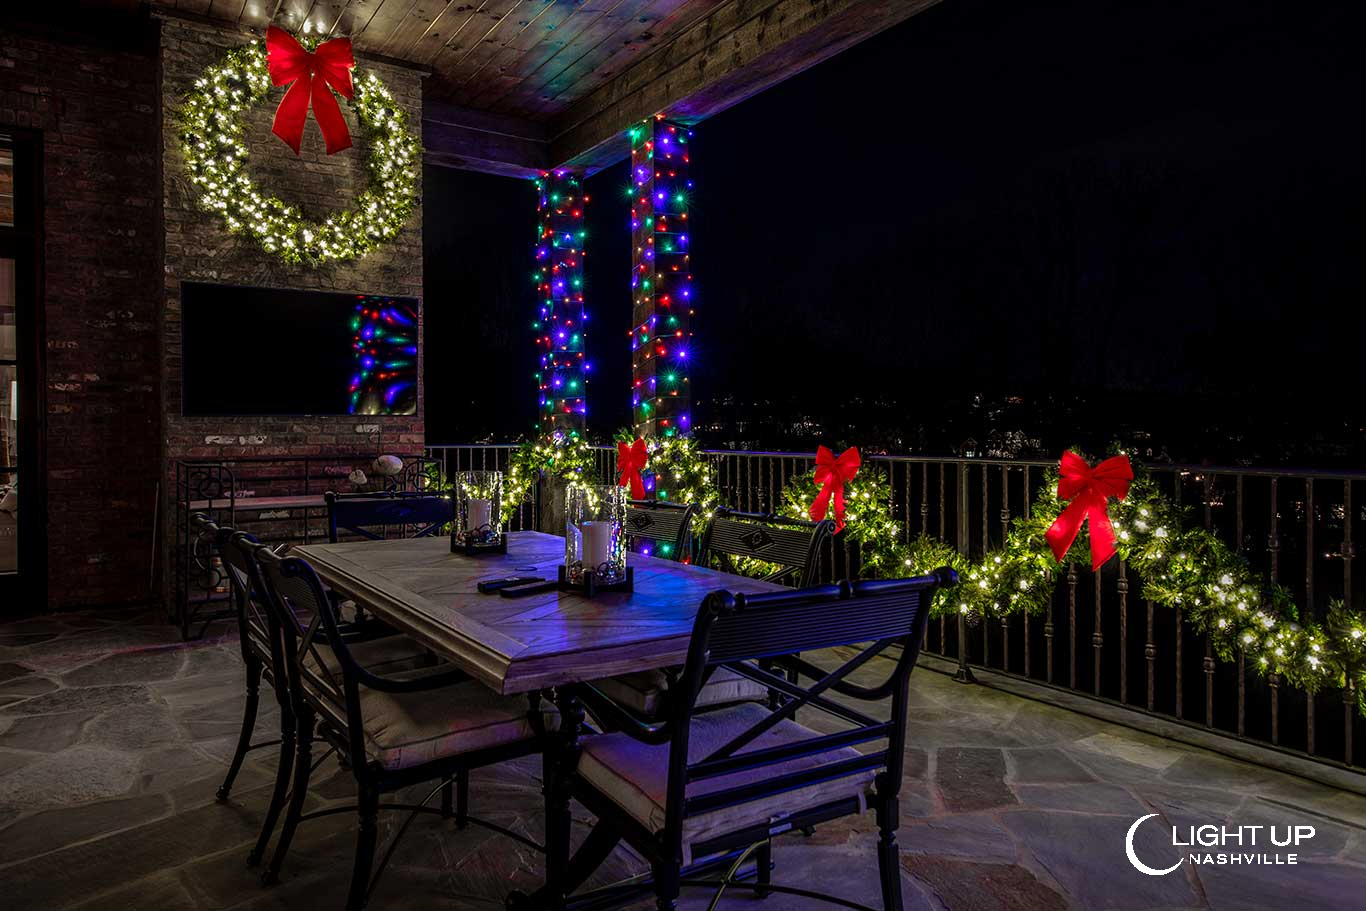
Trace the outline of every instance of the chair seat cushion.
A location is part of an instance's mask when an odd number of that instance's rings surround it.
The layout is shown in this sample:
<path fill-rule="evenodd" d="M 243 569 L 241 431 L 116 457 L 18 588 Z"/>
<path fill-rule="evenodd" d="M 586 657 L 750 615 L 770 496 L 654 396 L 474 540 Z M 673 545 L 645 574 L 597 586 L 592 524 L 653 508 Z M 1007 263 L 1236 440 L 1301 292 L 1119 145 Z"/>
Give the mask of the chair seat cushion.
<path fill-rule="evenodd" d="M 664 697 L 668 685 L 665 673 L 660 669 L 621 675 L 596 682 L 595 686 L 605 695 L 618 704 L 640 715 L 656 717 L 664 707 Z M 698 695 L 695 706 L 704 707 L 740 702 L 765 700 L 769 694 L 767 688 L 726 668 L 718 668 Z"/>
<path fill-rule="evenodd" d="M 502 696 L 480 683 L 472 680 L 437 689 L 411 693 L 393 693 L 363 689 L 361 703 L 368 752 L 371 758 L 388 768 L 404 768 L 489 748 L 531 740 L 537 735 L 530 718 L 530 701 L 527 695 Z M 540 710 L 546 731 L 558 728 L 558 715 L 550 704 L 542 703 Z M 411 675 L 431 673 L 425 669 Z"/>
<path fill-rule="evenodd" d="M 654 833 L 662 830 L 665 823 L 669 744 L 647 745 L 621 732 L 585 738 L 577 773 L 582 779 Z M 718 809 L 686 819 L 683 825 L 684 863 L 692 863 L 692 844 L 753 825 L 776 822 L 794 812 L 849 798 L 857 798 L 859 812 L 865 809 L 867 792 L 876 772 L 870 771 L 811 785 L 744 804 Z M 701 760 L 770 714 L 766 708 L 750 702 L 693 716 L 689 737 L 689 763 Z M 693 797 L 858 756 L 851 747 L 694 782 L 688 786 L 687 795 Z M 743 748 L 737 755 L 817 736 L 817 732 L 786 719 Z"/>
<path fill-rule="evenodd" d="M 378 674 L 385 675 L 424 667 L 430 660 L 426 651 L 409 637 L 395 635 L 348 644 L 349 650 L 359 665 Z M 328 676 L 339 684 L 341 680 L 341 666 L 335 652 L 321 641 L 316 648 L 308 651 L 304 659 L 305 669 L 318 674 L 320 661 Z"/>

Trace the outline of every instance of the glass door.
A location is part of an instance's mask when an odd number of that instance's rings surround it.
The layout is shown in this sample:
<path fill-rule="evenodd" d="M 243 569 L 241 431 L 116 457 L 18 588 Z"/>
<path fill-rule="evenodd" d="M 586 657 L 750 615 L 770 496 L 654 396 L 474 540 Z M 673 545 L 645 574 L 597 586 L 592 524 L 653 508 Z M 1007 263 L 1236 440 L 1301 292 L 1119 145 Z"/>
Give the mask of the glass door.
<path fill-rule="evenodd" d="M 5 605 L 0 618 L 45 610 L 46 569 L 46 505 L 44 493 L 41 408 L 42 332 L 37 282 L 39 185 L 35 179 L 38 138 L 33 133 L 0 134 L 0 603 Z"/>
<path fill-rule="evenodd" d="M 18 572 L 18 516 L 20 439 L 19 434 L 19 377 L 15 275 L 15 261 L 11 258 L 0 258 L 0 575 L 12 575 Z M 0 151 L 0 191 L 4 186 L 6 151 Z M 0 224 L 5 220 L 5 196 L 0 192 Z"/>

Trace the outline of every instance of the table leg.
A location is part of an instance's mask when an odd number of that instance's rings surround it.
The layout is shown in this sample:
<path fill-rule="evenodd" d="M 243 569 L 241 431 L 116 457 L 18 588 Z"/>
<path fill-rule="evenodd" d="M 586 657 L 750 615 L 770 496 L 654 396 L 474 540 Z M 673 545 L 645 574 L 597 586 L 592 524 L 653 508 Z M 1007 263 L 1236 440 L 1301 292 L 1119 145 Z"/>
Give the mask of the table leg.
<path fill-rule="evenodd" d="M 557 911 L 565 907 L 566 894 L 572 887 L 567 878 L 571 841 L 570 778 L 576 769 L 579 753 L 578 737 L 584 718 L 583 707 L 571 689 L 558 689 L 555 694 L 555 701 L 559 714 L 559 730 L 547 738 L 547 745 L 543 757 L 543 791 L 545 803 L 545 884 L 530 896 L 517 892 L 508 896 L 505 906 L 513 911 L 524 909 L 547 909 Z"/>

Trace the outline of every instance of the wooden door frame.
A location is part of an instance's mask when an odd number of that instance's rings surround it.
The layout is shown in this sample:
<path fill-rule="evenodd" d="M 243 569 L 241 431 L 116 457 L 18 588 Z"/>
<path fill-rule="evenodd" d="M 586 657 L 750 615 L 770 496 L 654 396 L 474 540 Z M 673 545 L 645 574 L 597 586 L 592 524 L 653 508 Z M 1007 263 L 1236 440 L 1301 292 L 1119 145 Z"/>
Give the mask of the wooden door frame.
<path fill-rule="evenodd" d="M 47 611 L 48 563 L 47 438 L 46 382 L 47 374 L 44 249 L 43 136 L 39 130 L 0 127 L 0 143 L 12 150 L 14 161 L 15 227 L 0 227 L 0 256 L 15 260 L 16 334 L 18 370 L 20 378 L 19 417 L 24 428 L 18 463 L 21 480 L 21 505 L 18 529 L 18 573 L 12 577 L 0 577 L 0 592 L 17 610 L 7 610 L 0 620 Z"/>

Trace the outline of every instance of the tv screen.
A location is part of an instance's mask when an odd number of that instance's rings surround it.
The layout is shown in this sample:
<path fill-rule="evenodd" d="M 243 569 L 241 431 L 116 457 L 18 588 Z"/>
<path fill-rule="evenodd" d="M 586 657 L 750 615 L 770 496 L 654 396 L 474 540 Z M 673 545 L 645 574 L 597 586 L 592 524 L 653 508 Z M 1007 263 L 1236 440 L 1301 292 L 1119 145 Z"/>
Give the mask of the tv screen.
<path fill-rule="evenodd" d="M 376 415 L 416 413 L 417 401 L 418 302 L 412 298 L 270 289 L 182 282 L 183 366 L 183 412 L 187 415 Z"/>

